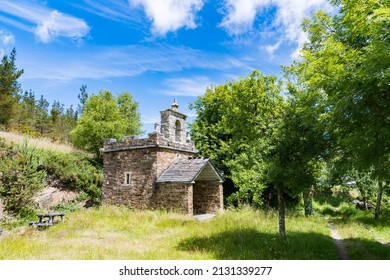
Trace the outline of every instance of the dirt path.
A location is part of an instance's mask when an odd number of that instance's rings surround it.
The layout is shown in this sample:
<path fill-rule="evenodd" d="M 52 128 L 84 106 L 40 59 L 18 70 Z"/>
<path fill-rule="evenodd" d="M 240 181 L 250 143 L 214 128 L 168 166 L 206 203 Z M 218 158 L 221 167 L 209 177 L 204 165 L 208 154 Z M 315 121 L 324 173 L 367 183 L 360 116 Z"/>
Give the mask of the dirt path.
<path fill-rule="evenodd" d="M 341 237 L 335 228 L 333 224 L 329 221 L 328 220 L 328 225 L 330 229 L 331 233 L 331 237 L 333 238 L 336 245 L 339 256 L 341 260 L 349 260 L 349 259 L 345 245 L 342 238 Z"/>

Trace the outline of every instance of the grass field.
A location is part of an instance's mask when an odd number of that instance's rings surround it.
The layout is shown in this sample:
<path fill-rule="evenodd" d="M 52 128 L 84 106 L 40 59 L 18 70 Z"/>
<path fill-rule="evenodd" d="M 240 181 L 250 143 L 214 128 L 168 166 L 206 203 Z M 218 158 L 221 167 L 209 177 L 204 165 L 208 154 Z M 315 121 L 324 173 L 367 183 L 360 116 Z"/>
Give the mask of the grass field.
<path fill-rule="evenodd" d="M 325 218 L 321 214 L 309 218 L 288 214 L 287 221 L 288 246 L 284 247 L 279 241 L 276 212 L 255 211 L 251 209 L 237 210 L 228 210 L 211 220 L 200 222 L 186 215 L 156 211 L 135 211 L 118 207 L 101 207 L 66 214 L 66 221 L 45 230 L 36 230 L 27 226 L 9 231 L 0 238 L 0 259 L 52 259 L 65 260 L 104 259 L 173 260 L 178 259 L 205 260 L 238 259 L 242 260 L 255 259 L 296 259 L 300 260 L 313 259 L 323 260 L 339 258 Z M 345 241 L 349 257 L 353 259 L 390 259 L 390 246 L 381 244 L 379 240 L 389 243 L 389 227 L 387 219 L 377 223 L 370 222 L 364 223 L 362 220 L 371 221 L 367 215 L 362 215 L 360 219 L 344 220 L 335 216 L 330 218 Z"/>
<path fill-rule="evenodd" d="M 35 230 L 29 227 L 16 229 L 13 233 L 5 234 L 0 240 L 0 259 L 143 259 L 151 260 L 156 259 L 200 259 L 204 260 L 213 259 L 337 259 L 336 249 L 330 236 L 325 219 L 317 217 L 312 217 L 308 219 L 301 217 L 289 217 L 287 224 L 289 240 L 289 244 L 286 248 L 280 244 L 278 236 L 277 219 L 275 213 L 268 213 L 251 210 L 227 211 L 211 220 L 201 222 L 185 215 L 152 211 L 143 212 L 114 207 L 102 207 L 66 214 L 66 221 L 62 224 L 58 224 L 46 230 Z"/>

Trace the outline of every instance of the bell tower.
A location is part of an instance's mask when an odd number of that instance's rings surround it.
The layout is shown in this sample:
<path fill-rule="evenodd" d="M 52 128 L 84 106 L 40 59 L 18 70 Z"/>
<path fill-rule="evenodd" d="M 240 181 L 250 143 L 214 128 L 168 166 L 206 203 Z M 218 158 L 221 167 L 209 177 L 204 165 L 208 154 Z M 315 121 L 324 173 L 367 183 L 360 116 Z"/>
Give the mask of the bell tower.
<path fill-rule="evenodd" d="M 161 132 L 166 139 L 173 142 L 182 143 L 186 143 L 186 120 L 187 116 L 179 112 L 179 106 L 175 98 L 172 104 L 171 103 L 171 108 L 160 112 L 161 120 Z"/>

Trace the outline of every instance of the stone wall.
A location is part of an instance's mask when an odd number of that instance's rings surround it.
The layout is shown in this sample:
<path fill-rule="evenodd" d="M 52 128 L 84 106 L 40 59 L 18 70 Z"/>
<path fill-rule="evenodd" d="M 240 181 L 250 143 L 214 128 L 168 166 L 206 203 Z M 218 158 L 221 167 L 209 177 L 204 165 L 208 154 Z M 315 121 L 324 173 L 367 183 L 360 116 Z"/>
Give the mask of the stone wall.
<path fill-rule="evenodd" d="M 222 184 L 218 182 L 196 181 L 193 187 L 193 205 L 194 211 L 193 209 L 194 214 L 215 213 L 223 210 L 223 191 Z"/>
<path fill-rule="evenodd" d="M 130 206 L 139 209 L 145 209 L 150 208 L 155 200 L 154 196 L 155 192 L 155 181 L 174 161 L 177 157 L 184 157 L 193 156 L 194 152 L 181 152 L 168 148 L 150 147 L 152 148 L 133 149 L 108 152 L 104 153 L 104 167 L 103 196 L 102 201 L 107 204 L 124 205 Z M 130 175 L 130 183 L 126 184 L 125 179 L 127 171 Z"/>
<path fill-rule="evenodd" d="M 156 185 L 156 189 L 154 203 L 154 208 L 170 210 L 192 215 L 193 213 L 193 203 L 192 199 L 193 195 L 193 188 L 192 184 L 188 183 L 160 183 Z"/>
<path fill-rule="evenodd" d="M 128 136 L 124 137 L 121 141 L 116 141 L 116 139 L 106 139 L 104 145 L 103 149 L 100 150 L 106 154 L 107 152 L 120 151 L 158 147 L 169 148 L 174 149 L 178 151 L 191 152 L 196 153 L 195 145 L 193 141 L 174 142 L 164 136 L 164 134 L 155 132 L 149 134 L 148 138 L 138 138 L 133 136 L 129 137 Z"/>
<path fill-rule="evenodd" d="M 160 148 L 158 149 L 157 160 L 157 178 L 162 175 L 163 172 L 169 167 L 170 167 L 177 158 L 187 158 L 195 155 L 194 154 L 193 152 L 180 152 L 175 150 L 164 148 Z"/>
<path fill-rule="evenodd" d="M 186 141 L 186 134 L 185 130 L 186 126 L 186 118 L 187 116 L 179 112 L 169 109 L 160 112 L 161 116 L 161 133 L 165 136 L 163 137 L 169 140 L 168 141 L 185 143 Z M 176 134 L 176 123 L 179 122 L 180 124 L 180 132 L 179 130 L 180 135 L 179 139 L 177 139 Z"/>
<path fill-rule="evenodd" d="M 118 141 L 115 139 L 105 139 L 103 151 L 108 150 L 115 150 L 126 149 L 130 147 L 132 147 L 155 146 L 158 141 L 158 134 L 156 133 L 152 133 L 146 138 L 139 138 L 136 136 L 126 136 L 121 139 L 123 140 Z"/>
<path fill-rule="evenodd" d="M 157 148 L 147 148 L 141 149 L 104 153 L 104 169 L 103 192 L 103 203 L 119 205 L 125 205 L 140 209 L 145 209 L 150 207 L 151 201 L 153 194 L 153 188 L 156 178 Z M 125 179 L 125 173 L 130 172 L 130 180 L 129 184 L 126 184 Z"/>

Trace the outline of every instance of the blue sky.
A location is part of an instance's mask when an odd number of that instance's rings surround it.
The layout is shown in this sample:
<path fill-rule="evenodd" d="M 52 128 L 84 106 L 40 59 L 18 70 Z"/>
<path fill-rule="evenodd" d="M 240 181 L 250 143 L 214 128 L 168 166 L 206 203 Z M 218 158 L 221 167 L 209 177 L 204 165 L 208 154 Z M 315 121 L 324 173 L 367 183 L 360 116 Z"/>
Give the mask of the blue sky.
<path fill-rule="evenodd" d="M 327 0 L 119 0 L 29 0 L 0 0 L 0 55 L 7 54 L 15 47 L 17 51 L 17 67 L 25 70 L 20 80 L 23 90 L 33 90 L 38 98 L 42 94 L 51 104 L 55 99 L 68 106 L 77 106 L 79 90 L 82 84 L 86 84 L 88 93 L 96 93 L 106 88 L 115 94 L 125 91 L 131 92 L 138 103 L 145 131 L 150 132 L 154 123 L 159 121 L 159 111 L 169 107 L 175 97 L 178 101 L 181 111 L 189 115 L 190 122 L 196 113 L 188 109 L 188 104 L 195 101 L 212 84 L 221 84 L 248 74 L 254 69 L 259 69 L 262 73 L 280 76 L 280 65 L 287 65 L 299 57 L 299 47 L 307 38 L 300 28 L 301 21 L 317 9 L 330 10 Z"/>

